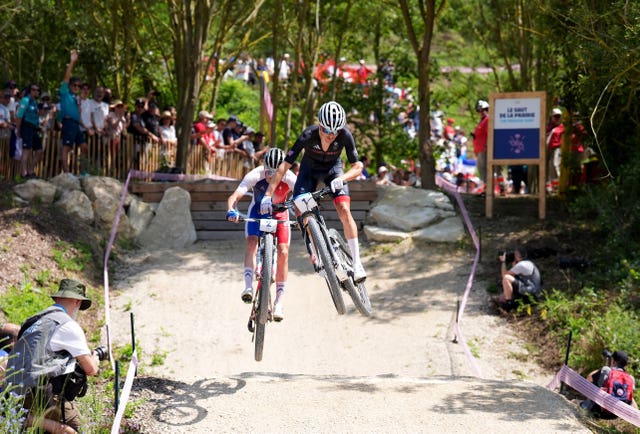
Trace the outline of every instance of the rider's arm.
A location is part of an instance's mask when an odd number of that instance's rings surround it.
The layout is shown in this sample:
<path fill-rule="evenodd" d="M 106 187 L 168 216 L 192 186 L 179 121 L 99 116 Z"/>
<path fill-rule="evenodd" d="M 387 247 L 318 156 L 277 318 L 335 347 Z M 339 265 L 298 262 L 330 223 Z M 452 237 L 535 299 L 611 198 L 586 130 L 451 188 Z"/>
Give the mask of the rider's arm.
<path fill-rule="evenodd" d="M 281 181 L 285 175 L 287 171 L 291 168 L 291 164 L 286 161 L 283 161 L 278 168 L 272 179 L 266 192 L 265 191 L 265 196 L 272 196 L 274 191 Z"/>
<path fill-rule="evenodd" d="M 352 164 L 349 170 L 340 177 L 345 181 L 350 181 L 355 179 L 359 177 L 362 172 L 364 166 L 362 162 L 360 161 L 355 162 L 357 163 Z"/>

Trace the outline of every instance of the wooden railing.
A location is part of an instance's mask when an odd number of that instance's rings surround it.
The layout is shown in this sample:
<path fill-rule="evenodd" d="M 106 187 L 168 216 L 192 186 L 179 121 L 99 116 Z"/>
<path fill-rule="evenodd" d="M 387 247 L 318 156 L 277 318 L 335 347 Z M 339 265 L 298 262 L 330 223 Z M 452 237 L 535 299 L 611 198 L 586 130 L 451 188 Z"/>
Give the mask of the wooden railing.
<path fill-rule="evenodd" d="M 136 150 L 132 135 L 126 134 L 118 144 L 105 138 L 93 136 L 88 139 L 89 174 L 112 177 L 121 180 L 125 179 L 129 170 L 133 168 L 149 173 L 166 170 L 175 165 L 177 146 L 167 146 L 150 143 L 142 146 L 138 161 L 134 161 Z M 239 153 L 228 153 L 222 158 L 208 157 L 202 146 L 189 146 L 186 174 L 195 175 L 211 174 L 240 180 L 249 169 L 243 165 L 243 160 Z M 60 132 L 51 132 L 43 138 L 44 144 L 43 158 L 35 169 L 35 174 L 42 179 L 49 179 L 62 173 L 61 159 L 62 151 Z M 15 179 L 21 174 L 21 162 L 10 157 L 10 138 L 0 138 L 0 179 Z M 71 174 L 80 175 L 79 147 L 75 147 L 68 155 Z"/>

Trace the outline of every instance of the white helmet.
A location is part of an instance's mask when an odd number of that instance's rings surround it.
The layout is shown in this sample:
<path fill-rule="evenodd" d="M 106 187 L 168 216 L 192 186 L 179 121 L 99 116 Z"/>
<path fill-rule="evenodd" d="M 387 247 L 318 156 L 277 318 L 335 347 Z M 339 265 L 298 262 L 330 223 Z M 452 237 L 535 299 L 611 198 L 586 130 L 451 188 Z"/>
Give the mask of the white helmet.
<path fill-rule="evenodd" d="M 478 112 L 482 110 L 489 109 L 489 104 L 487 101 L 483 100 L 478 100 L 477 104 L 476 105 L 476 111 Z"/>
<path fill-rule="evenodd" d="M 321 106 L 318 113 L 318 118 L 320 126 L 330 130 L 331 133 L 336 133 L 345 127 L 346 123 L 346 115 L 345 111 L 341 105 L 334 101 L 329 101 Z"/>
<path fill-rule="evenodd" d="M 264 162 L 266 168 L 275 170 L 283 162 L 284 158 L 284 152 L 280 149 L 275 147 L 270 149 L 265 156 Z"/>

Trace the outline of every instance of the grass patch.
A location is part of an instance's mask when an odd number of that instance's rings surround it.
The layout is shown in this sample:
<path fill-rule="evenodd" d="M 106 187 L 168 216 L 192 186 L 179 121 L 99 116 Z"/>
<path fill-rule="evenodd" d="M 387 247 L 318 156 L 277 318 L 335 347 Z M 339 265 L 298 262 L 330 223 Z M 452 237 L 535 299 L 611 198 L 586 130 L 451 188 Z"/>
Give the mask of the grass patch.
<path fill-rule="evenodd" d="M 55 261 L 63 271 L 81 271 L 92 261 L 91 249 L 87 244 L 81 243 L 75 243 L 73 246 L 66 242 L 62 241 L 58 241 L 55 248 L 52 251 L 53 256 Z"/>

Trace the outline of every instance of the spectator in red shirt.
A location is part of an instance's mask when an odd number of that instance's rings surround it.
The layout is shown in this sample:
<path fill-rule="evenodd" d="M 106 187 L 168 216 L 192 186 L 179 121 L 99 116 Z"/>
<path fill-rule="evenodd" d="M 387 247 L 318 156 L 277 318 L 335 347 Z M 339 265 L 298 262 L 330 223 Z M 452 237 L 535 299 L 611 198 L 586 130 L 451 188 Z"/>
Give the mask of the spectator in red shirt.
<path fill-rule="evenodd" d="M 480 116 L 480 120 L 472 134 L 474 153 L 476 157 L 476 164 L 480 179 L 486 182 L 487 170 L 487 141 L 488 137 L 489 105 L 487 101 L 479 100 L 476 105 L 476 111 Z"/>
<path fill-rule="evenodd" d="M 546 128 L 547 134 L 547 144 L 548 148 L 547 161 L 548 165 L 547 178 L 547 191 L 557 190 L 561 164 L 561 150 L 562 138 L 565 129 L 562 123 L 562 111 L 558 108 L 553 108 L 549 121 Z"/>

